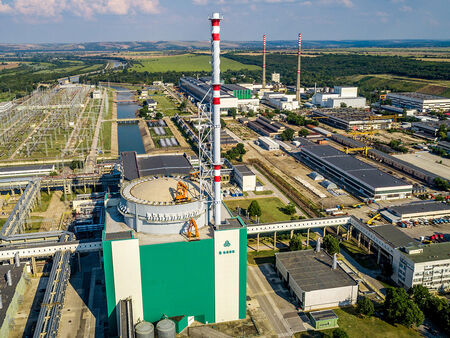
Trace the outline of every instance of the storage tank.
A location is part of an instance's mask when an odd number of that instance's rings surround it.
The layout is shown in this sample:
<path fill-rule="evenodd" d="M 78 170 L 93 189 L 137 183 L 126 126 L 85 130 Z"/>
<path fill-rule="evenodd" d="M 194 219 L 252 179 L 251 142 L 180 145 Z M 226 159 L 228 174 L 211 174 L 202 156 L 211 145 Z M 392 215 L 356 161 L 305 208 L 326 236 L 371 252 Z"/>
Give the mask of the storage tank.
<path fill-rule="evenodd" d="M 175 338 L 176 336 L 176 330 L 175 323 L 171 320 L 167 319 L 163 319 L 157 323 L 156 328 L 158 338 Z"/>
<path fill-rule="evenodd" d="M 142 321 L 135 325 L 135 337 L 138 338 L 154 338 L 154 326 L 152 323 L 144 321 Z"/>

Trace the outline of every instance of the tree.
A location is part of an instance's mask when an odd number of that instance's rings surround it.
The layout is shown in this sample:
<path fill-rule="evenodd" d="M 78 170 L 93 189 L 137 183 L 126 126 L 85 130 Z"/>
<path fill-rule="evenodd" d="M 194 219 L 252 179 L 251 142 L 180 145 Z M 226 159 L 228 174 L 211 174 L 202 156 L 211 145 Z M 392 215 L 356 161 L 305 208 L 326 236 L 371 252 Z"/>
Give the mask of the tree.
<path fill-rule="evenodd" d="M 223 130 L 226 126 L 226 122 L 221 118 L 220 121 L 221 127 Z"/>
<path fill-rule="evenodd" d="M 261 216 L 261 209 L 257 200 L 253 200 L 250 204 L 247 210 L 250 217 L 259 216 L 257 217 Z"/>
<path fill-rule="evenodd" d="M 360 298 L 357 302 L 357 312 L 361 315 L 372 316 L 374 313 L 374 305 L 370 299 L 366 297 L 362 297 L 364 298 Z"/>
<path fill-rule="evenodd" d="M 449 182 L 446 180 L 439 177 L 436 177 L 433 181 L 433 182 L 437 188 L 445 191 L 449 190 L 450 186 Z"/>
<path fill-rule="evenodd" d="M 441 140 L 442 140 L 446 139 L 447 135 L 447 129 L 445 124 L 441 124 L 438 131 L 438 135 Z"/>
<path fill-rule="evenodd" d="M 329 234 L 325 236 L 323 242 L 325 250 L 329 253 L 327 254 L 333 255 L 334 253 L 338 253 L 340 252 L 339 243 L 336 237 L 333 236 Z"/>
<path fill-rule="evenodd" d="M 158 121 L 159 120 L 163 118 L 163 114 L 161 112 L 157 112 L 155 115 L 155 117 Z"/>
<path fill-rule="evenodd" d="M 307 130 L 308 129 L 302 128 L 299 132 L 299 136 L 304 137 L 305 137 L 311 133 Z"/>
<path fill-rule="evenodd" d="M 344 102 L 341 102 L 340 105 L 341 108 L 346 108 L 347 106 L 348 105 Z"/>
<path fill-rule="evenodd" d="M 292 141 L 294 136 L 294 130 L 287 128 L 282 132 L 280 136 L 283 141 Z"/>
<path fill-rule="evenodd" d="M 235 146 L 237 147 L 235 147 L 239 154 L 243 154 L 242 155 L 246 153 L 245 147 L 243 143 L 239 143 Z"/>
<path fill-rule="evenodd" d="M 83 161 L 79 160 L 72 160 L 71 165 L 70 163 L 70 167 L 72 170 L 79 169 L 77 168 L 82 169 L 84 164 Z"/>
<path fill-rule="evenodd" d="M 428 289 L 421 285 L 416 285 L 414 286 L 408 290 L 408 293 L 413 300 L 419 307 L 421 310 L 425 311 L 431 298 L 431 294 L 430 294 Z"/>
<path fill-rule="evenodd" d="M 418 305 L 411 299 L 403 288 L 388 288 L 386 298 L 384 304 L 385 315 L 387 320 L 394 323 L 398 323 L 410 327 L 413 325 L 419 326 L 424 320 L 424 316 L 423 312 L 419 309 Z"/>
<path fill-rule="evenodd" d="M 335 338 L 348 338 L 348 335 L 345 330 L 344 330 L 340 328 L 337 328 L 333 330 L 332 337 Z"/>
<path fill-rule="evenodd" d="M 227 115 L 230 116 L 234 117 L 232 118 L 235 119 L 237 115 L 237 112 L 236 108 L 230 108 L 228 111 Z"/>
<path fill-rule="evenodd" d="M 291 251 L 295 251 L 302 250 L 303 246 L 302 243 L 301 236 L 297 235 L 295 235 L 290 239 L 289 246 L 289 250 Z"/>
<path fill-rule="evenodd" d="M 183 110 L 184 112 L 184 110 L 186 107 L 186 103 L 184 100 L 180 103 L 179 108 L 182 112 Z"/>
<path fill-rule="evenodd" d="M 296 213 L 296 209 L 294 204 L 291 202 L 287 204 L 283 209 L 284 213 L 286 213 L 288 215 L 292 215 Z"/>

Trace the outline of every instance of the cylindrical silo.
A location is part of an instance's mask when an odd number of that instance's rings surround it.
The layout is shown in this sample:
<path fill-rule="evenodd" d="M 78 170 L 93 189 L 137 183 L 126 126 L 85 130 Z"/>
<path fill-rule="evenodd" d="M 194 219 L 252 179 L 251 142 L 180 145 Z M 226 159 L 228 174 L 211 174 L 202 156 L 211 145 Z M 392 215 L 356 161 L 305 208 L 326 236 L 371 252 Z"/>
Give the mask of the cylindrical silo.
<path fill-rule="evenodd" d="M 172 320 L 166 319 L 162 319 L 164 320 L 159 321 L 156 326 L 156 330 L 158 338 L 175 338 L 176 336 L 176 329 L 175 324 Z"/>
<path fill-rule="evenodd" d="M 144 321 L 142 321 L 135 325 L 135 337 L 138 338 L 154 338 L 154 327 L 152 323 Z"/>

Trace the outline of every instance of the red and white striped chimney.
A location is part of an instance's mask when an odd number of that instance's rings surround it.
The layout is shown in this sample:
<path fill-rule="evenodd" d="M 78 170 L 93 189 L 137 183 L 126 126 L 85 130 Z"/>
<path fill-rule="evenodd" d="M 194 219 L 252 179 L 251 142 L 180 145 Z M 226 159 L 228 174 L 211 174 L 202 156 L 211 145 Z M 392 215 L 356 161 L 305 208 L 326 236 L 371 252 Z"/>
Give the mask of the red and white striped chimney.
<path fill-rule="evenodd" d="M 266 36 L 264 33 L 263 40 L 263 71 L 262 86 L 263 90 L 266 86 Z"/>
<path fill-rule="evenodd" d="M 300 104 L 300 86 L 301 60 L 301 33 L 299 33 L 298 38 L 298 60 L 297 75 L 296 94 L 296 98 L 299 104 Z"/>
<path fill-rule="evenodd" d="M 220 136 L 221 129 L 220 118 L 220 91 L 221 87 L 220 76 L 220 24 L 221 18 L 219 13 L 213 13 L 210 19 L 211 23 L 212 41 L 211 39 L 212 57 L 212 78 L 211 82 L 212 90 L 212 102 L 213 144 L 213 150 L 214 182 L 214 224 L 217 228 L 221 223 L 221 209 L 222 205 L 221 184 L 221 154 L 220 147 L 221 143 Z"/>

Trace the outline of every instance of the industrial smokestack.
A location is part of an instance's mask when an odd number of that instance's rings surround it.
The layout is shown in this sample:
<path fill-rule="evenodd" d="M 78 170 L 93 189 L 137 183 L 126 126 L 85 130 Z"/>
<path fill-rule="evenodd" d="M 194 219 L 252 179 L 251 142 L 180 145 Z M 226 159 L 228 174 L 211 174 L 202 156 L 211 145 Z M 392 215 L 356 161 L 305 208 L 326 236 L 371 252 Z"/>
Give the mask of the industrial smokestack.
<path fill-rule="evenodd" d="M 8 286 L 12 286 L 12 283 L 11 270 L 8 270 L 6 275 L 7 283 Z"/>
<path fill-rule="evenodd" d="M 3 307 L 2 296 L 0 293 L 0 309 L 4 308 Z"/>
<path fill-rule="evenodd" d="M 210 19 L 211 23 L 212 41 L 211 40 L 212 56 L 212 79 L 211 83 L 213 95 L 212 96 L 212 102 L 213 140 L 213 153 L 214 179 L 214 223 L 217 228 L 221 223 L 221 204 L 222 199 L 221 192 L 221 158 L 220 147 L 221 143 L 220 136 L 221 127 L 220 120 L 220 92 L 221 88 L 220 75 L 220 24 L 221 18 L 219 13 L 213 13 Z"/>
<path fill-rule="evenodd" d="M 301 60 L 301 33 L 299 33 L 298 40 L 298 60 L 297 75 L 296 94 L 296 98 L 299 104 L 301 99 L 300 94 L 300 78 Z"/>
<path fill-rule="evenodd" d="M 266 36 L 264 33 L 263 40 L 263 69 L 262 88 L 265 89 L 266 85 Z"/>
<path fill-rule="evenodd" d="M 319 253 L 321 249 L 320 244 L 321 240 L 319 236 L 317 239 L 315 251 L 318 253 Z"/>
<path fill-rule="evenodd" d="M 16 267 L 20 267 L 20 261 L 19 252 L 16 252 L 14 258 L 15 265 Z"/>
<path fill-rule="evenodd" d="M 337 255 L 338 254 L 334 253 L 333 258 L 332 268 L 334 271 L 337 267 Z"/>

